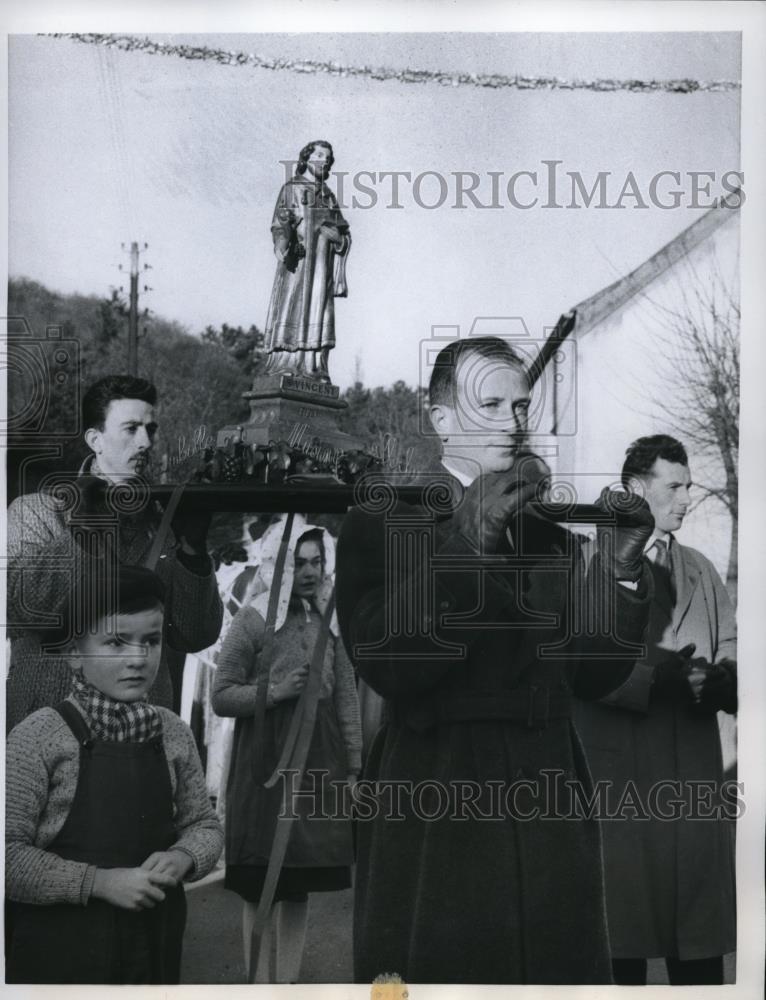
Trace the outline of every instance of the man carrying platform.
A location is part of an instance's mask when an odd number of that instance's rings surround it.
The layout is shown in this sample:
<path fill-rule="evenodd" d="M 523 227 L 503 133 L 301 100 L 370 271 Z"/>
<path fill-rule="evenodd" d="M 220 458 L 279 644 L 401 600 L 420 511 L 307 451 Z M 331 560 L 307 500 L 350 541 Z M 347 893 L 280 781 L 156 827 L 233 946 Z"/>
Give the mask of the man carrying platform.
<path fill-rule="evenodd" d="M 400 974 L 406 982 L 487 983 L 610 983 L 598 820 L 577 810 L 576 801 L 591 790 L 586 763 L 571 720 L 573 694 L 597 699 L 623 682 L 640 650 L 649 604 L 643 549 L 654 525 L 647 507 L 640 502 L 631 519 L 616 517 L 599 534 L 610 539 L 586 572 L 575 535 L 526 509 L 548 471 L 525 446 L 530 387 L 523 363 L 506 341 L 489 337 L 452 342 L 438 354 L 429 387 L 431 422 L 442 443 L 442 461 L 424 494 L 428 506 L 394 505 L 387 513 L 355 507 L 345 519 L 338 550 L 338 612 L 345 643 L 363 680 L 386 699 L 386 719 L 373 744 L 364 775 L 374 793 L 359 801 L 354 939 L 355 979 L 368 982 L 384 972 Z M 604 495 L 600 502 L 605 514 L 619 506 L 618 495 Z"/>
<path fill-rule="evenodd" d="M 84 439 L 91 452 L 76 476 L 62 477 L 45 491 L 19 496 L 8 509 L 8 628 L 12 641 L 10 670 L 8 675 L 6 725 L 9 730 L 34 710 L 56 704 L 68 695 L 72 676 L 60 652 L 45 652 L 43 647 L 64 607 L 69 588 L 84 560 L 104 554 L 111 544 L 113 557 L 123 563 L 144 564 L 151 552 L 160 521 L 156 508 L 147 502 L 145 473 L 158 425 L 153 411 L 157 401 L 156 387 L 143 379 L 115 374 L 98 380 L 85 394 L 82 400 Z M 165 647 L 185 652 L 200 651 L 215 642 L 222 624 L 222 608 L 211 558 L 205 549 L 209 515 L 187 514 L 174 518 L 173 535 L 163 541 L 156 569 L 166 589 L 165 640 L 160 668 L 149 698 L 155 704 L 172 707 L 172 691 Z M 112 486 L 113 506 L 107 497 Z"/>

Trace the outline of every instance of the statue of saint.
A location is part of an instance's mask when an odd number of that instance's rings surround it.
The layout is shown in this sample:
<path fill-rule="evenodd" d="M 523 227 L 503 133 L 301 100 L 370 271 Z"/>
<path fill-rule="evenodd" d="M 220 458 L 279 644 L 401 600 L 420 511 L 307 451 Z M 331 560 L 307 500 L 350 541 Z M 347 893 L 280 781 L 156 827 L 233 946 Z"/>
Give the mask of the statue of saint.
<path fill-rule="evenodd" d="M 312 141 L 301 150 L 294 177 L 282 187 L 275 208 L 271 230 L 278 263 L 266 322 L 267 374 L 288 374 L 329 382 L 328 355 L 335 342 L 334 319 L 334 297 L 346 297 L 345 263 L 351 242 L 348 226 L 341 213 L 335 196 L 325 183 L 334 161 L 333 151 L 329 141 Z"/>

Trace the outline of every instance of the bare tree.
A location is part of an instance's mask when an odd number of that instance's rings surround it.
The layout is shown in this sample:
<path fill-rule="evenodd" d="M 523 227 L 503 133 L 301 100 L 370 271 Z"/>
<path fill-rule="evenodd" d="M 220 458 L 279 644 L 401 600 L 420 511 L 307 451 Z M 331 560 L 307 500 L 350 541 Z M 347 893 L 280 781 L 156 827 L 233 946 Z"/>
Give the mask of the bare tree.
<path fill-rule="evenodd" d="M 673 290 L 676 303 L 673 308 L 651 302 L 661 320 L 655 333 L 663 394 L 654 401 L 665 413 L 671 425 L 690 451 L 703 458 L 695 470 L 695 482 L 700 492 L 698 504 L 714 498 L 730 513 L 732 525 L 726 581 L 730 590 L 735 593 L 738 571 L 738 467 L 740 376 L 740 310 L 737 271 L 725 276 L 714 253 L 708 266 L 701 270 L 687 262 Z"/>

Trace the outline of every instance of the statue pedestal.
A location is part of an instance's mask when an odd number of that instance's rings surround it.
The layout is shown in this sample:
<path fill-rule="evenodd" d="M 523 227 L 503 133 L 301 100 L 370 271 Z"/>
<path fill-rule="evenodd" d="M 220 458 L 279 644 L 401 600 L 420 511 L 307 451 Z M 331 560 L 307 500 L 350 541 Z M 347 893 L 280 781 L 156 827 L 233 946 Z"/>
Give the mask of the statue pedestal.
<path fill-rule="evenodd" d="M 250 418 L 242 425 L 225 427 L 217 434 L 217 446 L 223 447 L 241 432 L 243 442 L 257 446 L 282 441 L 302 450 L 321 461 L 330 460 L 333 454 L 363 448 L 362 441 L 338 429 L 338 416 L 348 405 L 339 398 L 340 390 L 330 383 L 288 375 L 256 376 L 251 390 L 243 394 L 250 404 Z"/>

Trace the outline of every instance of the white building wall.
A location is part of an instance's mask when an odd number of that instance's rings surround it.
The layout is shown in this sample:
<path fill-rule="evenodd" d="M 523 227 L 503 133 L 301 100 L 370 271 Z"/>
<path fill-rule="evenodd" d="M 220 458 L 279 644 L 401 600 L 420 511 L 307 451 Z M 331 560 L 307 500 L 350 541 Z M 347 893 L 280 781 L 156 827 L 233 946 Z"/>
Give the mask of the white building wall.
<path fill-rule="evenodd" d="M 604 486 L 617 482 L 627 446 L 638 437 L 662 432 L 684 439 L 682 431 L 671 422 L 664 407 L 672 396 L 677 375 L 669 358 L 667 310 L 684 311 L 684 296 L 691 296 L 696 282 L 737 282 L 739 231 L 736 213 L 699 246 L 658 276 L 654 281 L 598 325 L 579 336 L 574 332 L 575 360 L 564 367 L 560 399 L 558 453 L 555 462 L 556 482 L 574 481 L 580 502 L 592 502 Z M 680 542 L 703 550 L 725 578 L 728 563 L 731 519 L 720 503 L 711 498 L 689 514 L 678 536 Z M 708 475 L 721 476 L 721 464 L 707 460 L 689 448 L 692 477 L 707 470 Z"/>

